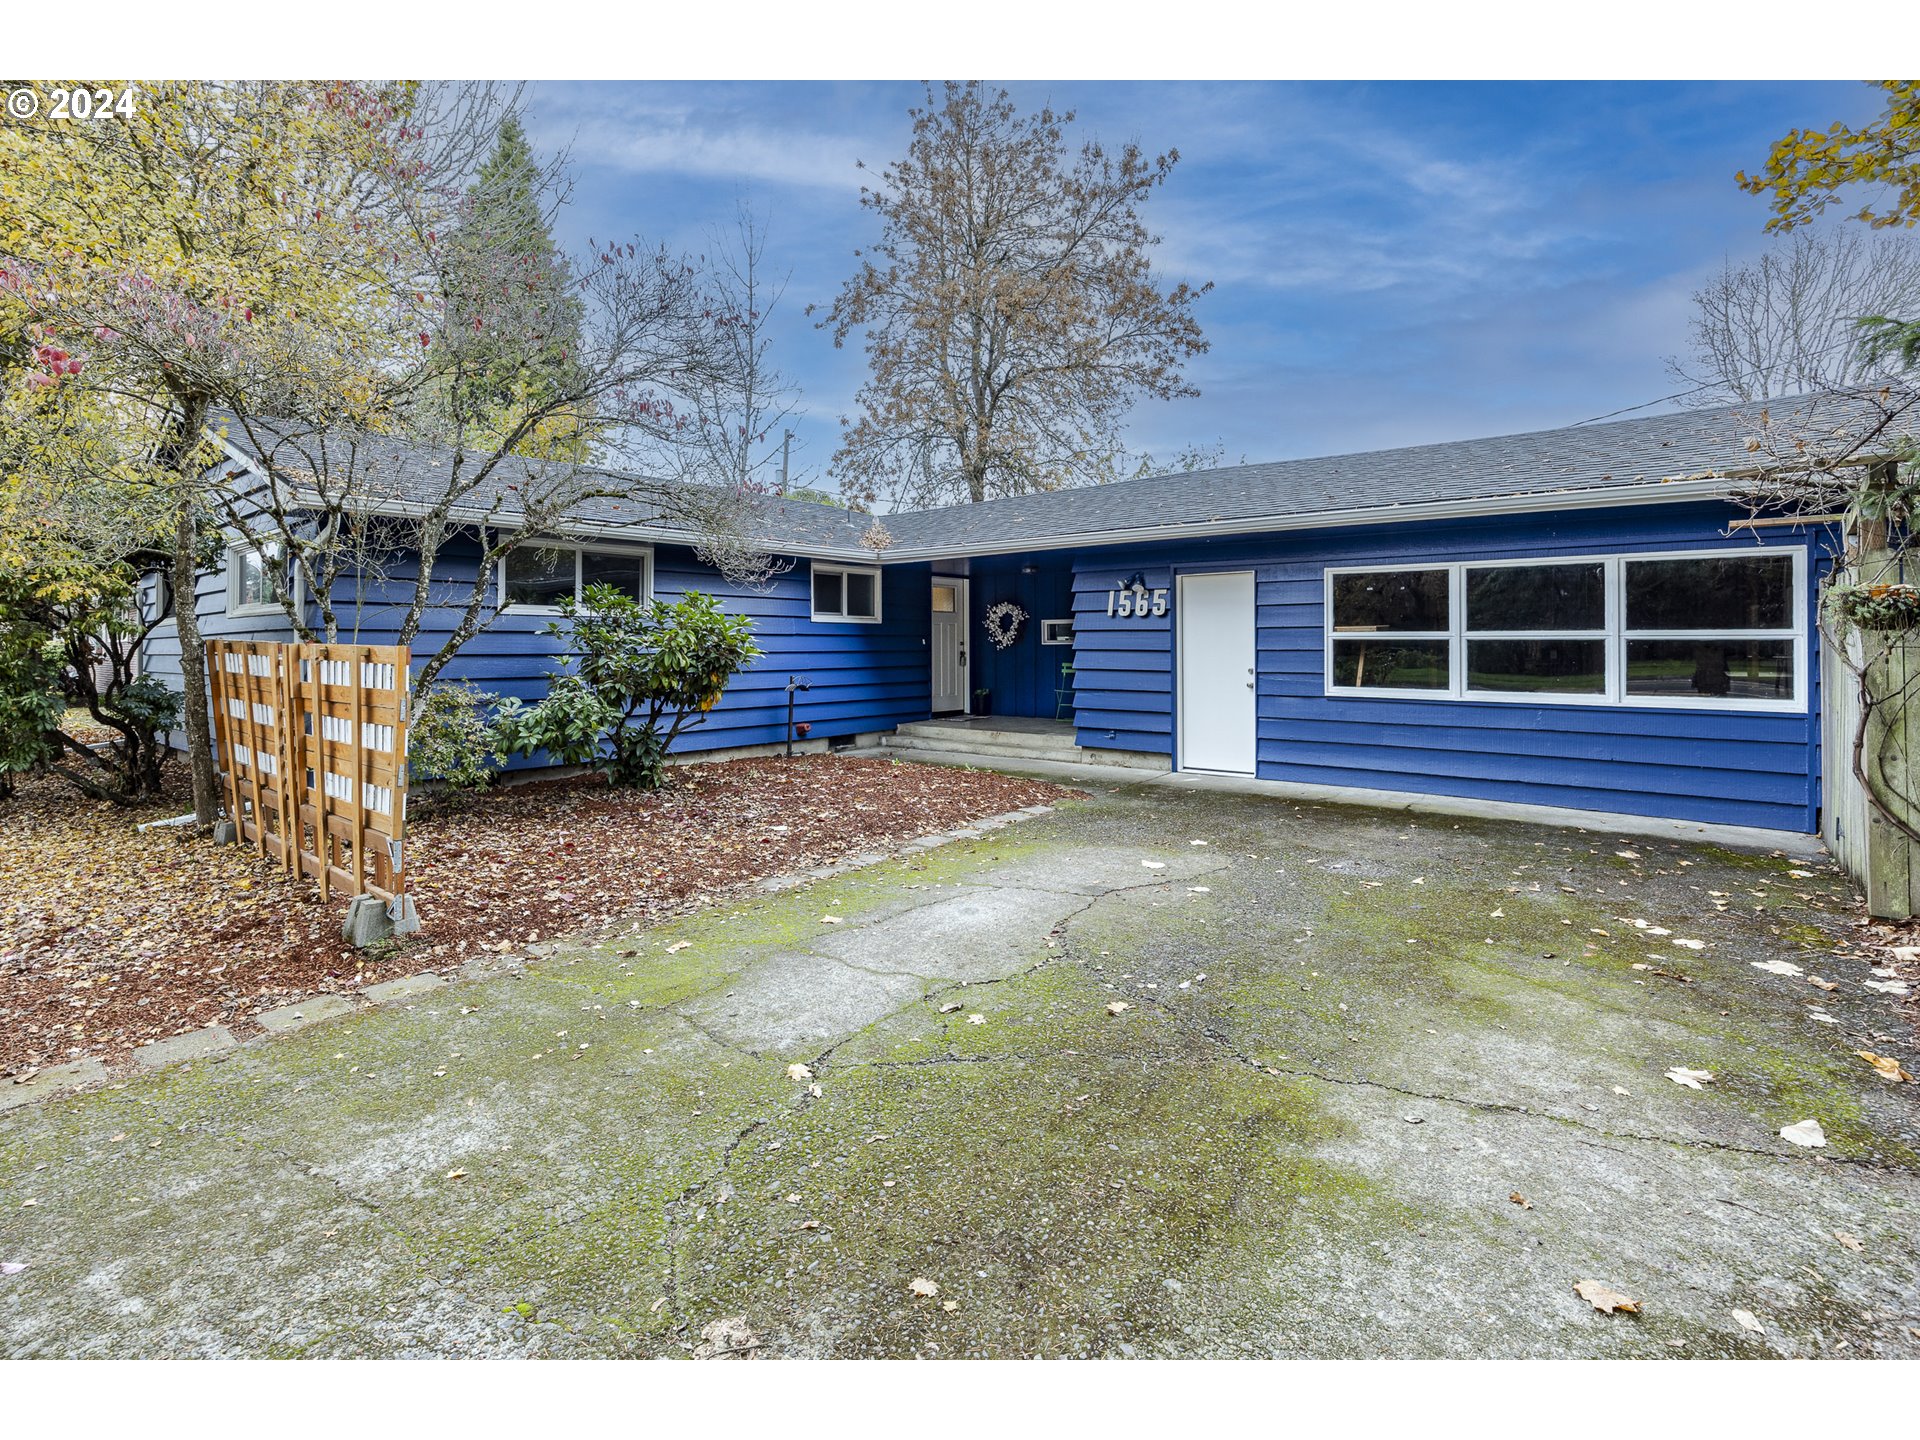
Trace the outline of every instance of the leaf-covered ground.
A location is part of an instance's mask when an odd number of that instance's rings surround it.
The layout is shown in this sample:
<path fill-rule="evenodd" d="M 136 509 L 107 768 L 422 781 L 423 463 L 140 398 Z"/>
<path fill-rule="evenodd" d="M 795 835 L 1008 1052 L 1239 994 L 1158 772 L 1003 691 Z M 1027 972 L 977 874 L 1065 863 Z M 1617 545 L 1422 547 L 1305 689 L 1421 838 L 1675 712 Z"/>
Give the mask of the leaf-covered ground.
<path fill-rule="evenodd" d="M 136 823 L 188 810 L 181 766 L 170 779 L 179 790 L 144 812 L 85 802 L 54 782 L 29 778 L 0 809 L 0 1075 L 90 1055 L 111 1060 L 144 1043 L 217 1022 L 244 1029 L 249 1016 L 312 994 L 460 964 L 478 950 L 527 945 L 622 916 L 656 919 L 755 879 L 832 862 L 882 845 L 1070 794 L 1060 786 L 1008 776 L 850 757 L 743 760 L 678 769 L 674 789 L 655 795 L 616 791 L 587 779 L 515 787 L 466 805 L 419 804 L 410 820 L 410 858 L 423 929 L 405 943 L 376 952 L 351 950 L 338 935 L 344 901 L 321 902 L 313 883 L 293 880 L 246 848 L 217 846 L 184 830 L 136 831 Z"/>

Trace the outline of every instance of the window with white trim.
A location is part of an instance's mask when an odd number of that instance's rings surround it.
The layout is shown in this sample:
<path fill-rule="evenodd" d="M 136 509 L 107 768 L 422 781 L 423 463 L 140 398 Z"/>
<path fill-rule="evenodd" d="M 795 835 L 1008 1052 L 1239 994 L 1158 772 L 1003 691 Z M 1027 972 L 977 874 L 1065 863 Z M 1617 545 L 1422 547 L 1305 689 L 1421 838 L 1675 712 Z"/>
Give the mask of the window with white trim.
<path fill-rule="evenodd" d="M 240 540 L 229 543 L 227 554 L 227 615 L 279 613 L 286 580 L 282 546 L 278 542 Z"/>
<path fill-rule="evenodd" d="M 876 623 L 881 619 L 881 575 L 877 568 L 831 566 L 815 563 L 811 567 L 811 613 L 814 621 Z"/>
<path fill-rule="evenodd" d="M 1804 711 L 1806 703 L 1805 551 L 1783 549 L 1570 557 L 1326 571 L 1326 692 L 1370 696 Z"/>
<path fill-rule="evenodd" d="M 652 556 L 650 550 L 635 547 L 600 548 L 546 541 L 527 541 L 511 550 L 500 565 L 500 607 L 528 613 L 558 613 L 564 600 L 579 600 L 590 585 L 608 585 L 641 604 L 652 599 Z"/>

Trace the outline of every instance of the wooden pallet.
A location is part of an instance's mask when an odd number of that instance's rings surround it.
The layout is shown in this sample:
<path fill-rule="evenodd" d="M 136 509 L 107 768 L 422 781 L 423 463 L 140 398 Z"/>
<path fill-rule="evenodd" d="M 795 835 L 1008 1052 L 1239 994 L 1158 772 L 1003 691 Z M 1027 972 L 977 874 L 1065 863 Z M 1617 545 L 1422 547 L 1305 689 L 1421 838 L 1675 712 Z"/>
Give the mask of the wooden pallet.
<path fill-rule="evenodd" d="M 340 889 L 350 896 L 369 894 L 391 903 L 405 892 L 404 836 L 407 787 L 408 647 L 401 646 L 208 640 L 216 733 L 228 811 L 242 838 L 293 874 L 317 880 L 324 900 Z"/>

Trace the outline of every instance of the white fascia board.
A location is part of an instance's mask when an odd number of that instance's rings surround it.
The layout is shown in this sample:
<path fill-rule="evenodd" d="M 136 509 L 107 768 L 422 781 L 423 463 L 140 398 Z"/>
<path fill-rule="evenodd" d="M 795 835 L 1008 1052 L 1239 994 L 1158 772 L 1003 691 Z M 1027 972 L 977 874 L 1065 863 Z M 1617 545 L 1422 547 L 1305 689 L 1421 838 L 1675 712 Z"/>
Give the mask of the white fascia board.
<path fill-rule="evenodd" d="M 1732 498 L 1739 491 L 1738 478 L 1716 476 L 1592 489 L 1346 509 L 1287 516 L 1252 516 L 1221 521 L 1171 523 L 1062 536 L 953 546 L 904 547 L 888 551 L 887 561 L 944 559 L 968 556 L 1145 543 L 1172 540 L 1464 518 L 1486 518 L 1547 511 L 1616 507 Z"/>

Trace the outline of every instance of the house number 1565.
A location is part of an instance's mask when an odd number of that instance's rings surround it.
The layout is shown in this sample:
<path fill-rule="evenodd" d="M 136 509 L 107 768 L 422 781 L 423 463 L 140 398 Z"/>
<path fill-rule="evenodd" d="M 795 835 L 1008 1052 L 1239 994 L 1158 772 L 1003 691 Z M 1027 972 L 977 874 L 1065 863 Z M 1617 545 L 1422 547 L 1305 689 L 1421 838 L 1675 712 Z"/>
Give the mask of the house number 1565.
<path fill-rule="evenodd" d="M 1164 617 L 1168 612 L 1169 602 L 1167 588 L 1157 588 L 1150 591 L 1141 585 L 1128 588 L 1118 588 L 1109 592 L 1107 612 L 1109 616 L 1124 618 Z"/>

